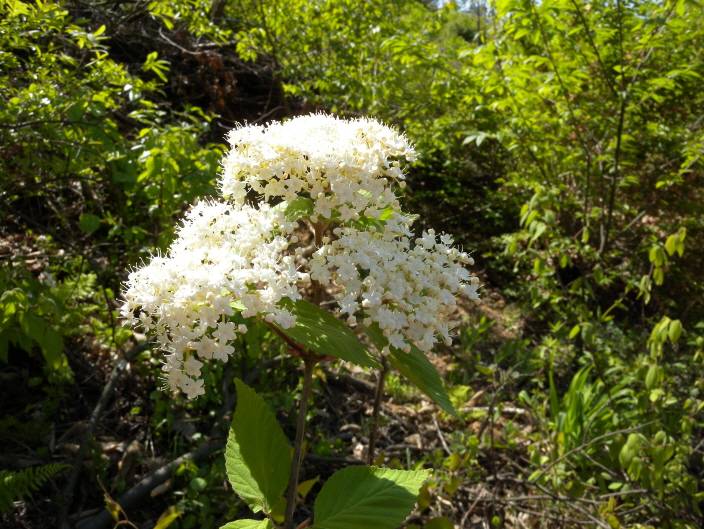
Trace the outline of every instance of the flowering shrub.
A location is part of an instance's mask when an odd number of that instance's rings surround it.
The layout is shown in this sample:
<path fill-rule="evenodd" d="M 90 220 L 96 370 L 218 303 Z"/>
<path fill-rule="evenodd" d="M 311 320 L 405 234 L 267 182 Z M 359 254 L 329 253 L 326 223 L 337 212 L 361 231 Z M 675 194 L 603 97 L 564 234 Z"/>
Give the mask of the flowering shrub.
<path fill-rule="evenodd" d="M 220 184 L 224 201 L 203 201 L 191 208 L 166 255 L 158 255 L 129 275 L 122 312 L 127 321 L 153 334 L 165 355 L 164 369 L 166 384 L 192 398 L 205 392 L 201 372 L 204 361 L 226 361 L 235 350 L 231 344 L 237 333 L 247 333 L 247 325 L 232 321 L 237 311 L 245 321 L 255 317 L 270 326 L 304 362 L 304 379 L 294 453 L 266 403 L 242 382 L 237 382 L 238 400 L 226 453 L 228 476 L 236 492 L 256 511 L 264 511 L 268 520 L 231 522 L 227 528 L 271 527 L 282 521 L 287 529 L 293 527 L 305 418 L 314 365 L 325 357 L 336 357 L 367 367 L 380 367 L 379 395 L 389 363 L 449 412 L 454 412 L 439 376 L 425 355 L 440 340 L 449 344 L 458 295 L 477 299 L 478 280 L 464 266 L 474 263 L 469 255 L 452 246 L 452 237 L 429 230 L 416 238 L 412 231 L 413 218 L 401 211 L 395 188 L 403 184 L 402 162 L 415 159 L 415 151 L 403 135 L 371 119 L 344 120 L 318 113 L 268 125 L 239 127 L 228 135 L 232 148 L 224 161 Z M 411 508 L 427 473 L 362 467 L 341 470 L 326 483 L 316 499 L 314 525 L 317 529 L 396 528 Z M 373 461 L 373 444 L 370 440 L 368 460 Z M 341 499 L 335 490 L 346 490 Z"/>

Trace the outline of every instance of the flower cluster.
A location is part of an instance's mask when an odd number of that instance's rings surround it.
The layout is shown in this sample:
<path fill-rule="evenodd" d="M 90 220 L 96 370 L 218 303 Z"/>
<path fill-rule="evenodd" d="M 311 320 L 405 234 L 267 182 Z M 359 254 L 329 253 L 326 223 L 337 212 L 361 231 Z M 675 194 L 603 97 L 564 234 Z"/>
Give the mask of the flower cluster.
<path fill-rule="evenodd" d="M 156 335 L 160 347 L 167 352 L 164 369 L 168 384 L 192 397 L 203 393 L 203 382 L 200 378 L 203 360 L 215 359 L 225 361 L 234 350 L 230 344 L 237 334 L 246 332 L 246 325 L 236 326 L 230 319 L 238 306 L 244 317 L 261 315 L 285 328 L 293 324 L 293 316 L 276 305 L 283 298 L 298 299 L 299 295 L 296 285 L 299 275 L 293 263 L 293 256 L 285 255 L 294 226 L 286 221 L 282 212 L 266 205 L 256 208 L 211 201 L 195 204 L 187 215 L 167 255 L 155 255 L 147 265 L 132 272 L 127 282 L 121 314 L 131 325 L 139 325 Z"/>
<path fill-rule="evenodd" d="M 376 322 L 392 347 L 409 351 L 412 344 L 425 352 L 430 351 L 440 336 L 448 345 L 450 341 L 450 319 L 456 308 L 456 296 L 464 295 L 471 299 L 477 299 L 478 279 L 470 275 L 465 266 L 473 264 L 473 258 L 451 246 L 453 241 L 448 235 L 442 235 L 439 241 L 432 229 L 413 241 L 407 223 L 387 222 L 380 230 L 362 230 L 352 227 L 339 227 L 335 229 L 337 238 L 331 243 L 320 248 L 310 262 L 311 278 L 327 285 L 332 285 L 331 290 L 342 314 L 348 315 L 348 324 L 355 325 L 359 316 L 366 327 Z"/>
<path fill-rule="evenodd" d="M 204 393 L 201 369 L 205 360 L 226 360 L 234 351 L 232 344 L 236 336 L 247 331 L 245 323 L 235 324 L 235 310 L 244 318 L 259 317 L 283 329 L 295 324 L 294 316 L 280 306 L 283 299 L 297 300 L 314 288 L 316 299 L 346 318 L 349 325 L 378 326 L 392 347 L 407 351 L 414 346 L 427 353 L 439 339 L 448 343 L 458 295 L 477 299 L 478 280 L 464 266 L 473 264 L 472 258 L 453 246 L 452 238 L 429 230 L 416 238 L 411 231 L 412 219 L 401 212 L 394 185 L 403 185 L 402 161 L 414 159 L 414 151 L 404 136 L 372 119 L 343 120 L 317 113 L 263 126 L 246 126 L 235 129 L 228 135 L 232 148 L 224 161 L 219 186 L 226 201 L 206 201 L 196 204 L 187 215 L 167 255 L 155 255 L 147 264 L 129 274 L 121 313 L 127 321 L 155 335 L 166 356 L 164 368 L 168 384 L 192 397 Z M 312 207 L 301 209 L 295 222 L 286 217 L 288 206 L 301 199 Z"/>
<path fill-rule="evenodd" d="M 233 129 L 228 136 L 231 150 L 224 160 L 220 185 L 223 195 L 238 204 L 243 204 L 249 191 L 262 195 L 265 200 L 276 199 L 291 201 L 303 195 L 314 201 L 314 217 L 331 218 L 335 212 L 343 222 L 355 219 L 362 215 L 371 217 L 386 207 L 398 208 L 398 199 L 389 183 L 397 181 L 402 184 L 404 177 L 401 167 L 402 160 L 414 160 L 415 153 L 406 138 L 394 130 L 372 119 L 342 120 L 324 113 L 294 118 L 282 123 L 276 122 L 263 126 L 247 126 Z"/>

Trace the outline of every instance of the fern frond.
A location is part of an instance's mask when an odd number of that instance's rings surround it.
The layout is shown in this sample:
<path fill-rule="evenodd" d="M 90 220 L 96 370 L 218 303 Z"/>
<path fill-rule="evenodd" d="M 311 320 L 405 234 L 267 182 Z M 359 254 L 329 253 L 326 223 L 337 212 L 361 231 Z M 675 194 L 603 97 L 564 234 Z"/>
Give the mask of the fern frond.
<path fill-rule="evenodd" d="M 18 501 L 36 491 L 48 481 L 59 473 L 68 468 L 68 465 L 56 463 L 51 463 L 16 471 L 0 470 L 0 512 L 4 512 L 11 509 L 14 501 Z"/>

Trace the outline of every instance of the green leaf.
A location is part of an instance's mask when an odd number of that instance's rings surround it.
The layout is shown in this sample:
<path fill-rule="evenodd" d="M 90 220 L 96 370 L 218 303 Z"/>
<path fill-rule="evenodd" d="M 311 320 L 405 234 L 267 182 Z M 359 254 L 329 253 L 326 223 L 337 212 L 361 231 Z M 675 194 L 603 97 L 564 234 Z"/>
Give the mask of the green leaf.
<path fill-rule="evenodd" d="M 297 488 L 297 492 L 301 498 L 305 499 L 315 484 L 320 480 L 320 476 L 315 476 L 317 477 L 299 483 Z"/>
<path fill-rule="evenodd" d="M 88 105 L 86 101 L 82 101 L 72 104 L 67 110 L 66 114 L 70 121 L 77 121 L 81 119 L 85 113 L 86 109 Z"/>
<path fill-rule="evenodd" d="M 68 369 L 68 362 L 63 350 L 63 340 L 61 335 L 51 327 L 47 326 L 42 334 L 35 337 L 40 346 L 45 360 L 52 370 L 59 371 L 64 369 Z"/>
<path fill-rule="evenodd" d="M 389 359 L 393 367 L 449 414 L 457 416 L 457 413 L 445 389 L 439 374 L 433 365 L 417 347 L 412 346 L 409 353 L 390 347 L 390 355 Z M 378 325 L 374 324 L 366 329 L 367 334 L 380 351 L 389 344 Z"/>
<path fill-rule="evenodd" d="M 267 519 L 263 520 L 259 520 L 244 519 L 227 523 L 219 528 L 222 529 L 275 529 L 271 521 Z"/>
<path fill-rule="evenodd" d="M 677 235 L 670 235 L 667 239 L 665 244 L 665 248 L 668 254 L 671 256 L 677 251 L 677 244 L 678 240 Z"/>
<path fill-rule="evenodd" d="M 170 506 L 160 517 L 157 522 L 153 529 L 166 529 L 174 523 L 183 513 L 175 506 Z"/>
<path fill-rule="evenodd" d="M 101 223 L 101 219 L 97 216 L 93 214 L 81 214 L 79 220 L 79 226 L 81 230 L 85 233 L 89 235 L 95 232 L 99 228 Z"/>
<path fill-rule="evenodd" d="M 557 422 L 559 411 L 559 400 L 556 386 L 554 382 L 554 377 L 552 360 L 550 366 L 548 373 L 549 386 L 550 406 L 550 411 L 553 421 Z"/>
<path fill-rule="evenodd" d="M 659 366 L 656 364 L 651 364 L 648 368 L 645 378 L 645 383 L 646 389 L 650 390 L 654 388 L 654 387 L 658 381 L 661 372 Z"/>
<path fill-rule="evenodd" d="M 311 198 L 303 197 L 299 197 L 287 203 L 284 210 L 284 215 L 287 221 L 294 221 L 311 216 L 314 210 L 314 203 Z"/>
<path fill-rule="evenodd" d="M 576 324 L 571 330 L 569 334 L 569 339 L 574 339 L 580 332 L 581 328 L 579 324 Z"/>
<path fill-rule="evenodd" d="M 544 222 L 536 221 L 529 226 L 529 230 L 532 234 L 531 239 L 530 237 L 529 245 L 533 243 L 545 233 L 547 226 Z"/>
<path fill-rule="evenodd" d="M 667 259 L 666 255 L 662 248 L 662 247 L 655 245 L 650 248 L 649 253 L 649 258 L 650 262 L 654 264 L 657 267 L 661 267 L 666 263 Z"/>
<path fill-rule="evenodd" d="M 394 368 L 396 369 L 430 398 L 447 413 L 456 416 L 457 412 L 454 408 L 444 387 L 441 377 L 433 365 L 428 359 L 418 348 L 411 346 L 411 350 L 407 353 L 397 349 L 392 348 L 389 359 Z"/>
<path fill-rule="evenodd" d="M 623 469 L 627 469 L 633 460 L 640 452 L 644 438 L 642 434 L 630 433 L 626 442 L 621 449 L 619 453 L 619 461 Z"/>
<path fill-rule="evenodd" d="M 55 330 L 42 318 L 32 313 L 28 312 L 23 314 L 20 321 L 21 327 L 24 333 L 38 344 L 47 365 L 52 371 L 61 371 L 69 368 L 67 359 L 63 351 L 63 340 L 61 335 Z"/>
<path fill-rule="evenodd" d="M 237 405 L 229 432 L 225 455 L 227 476 L 236 493 L 256 512 L 263 510 L 269 514 L 282 496 L 288 482 L 291 462 L 291 448 L 272 411 L 263 399 L 241 380 L 236 379 Z"/>
<path fill-rule="evenodd" d="M 296 316 L 296 324 L 288 329 L 279 329 L 288 337 L 305 348 L 319 355 L 331 355 L 364 367 L 376 367 L 377 363 L 357 337 L 347 326 L 328 312 L 315 305 L 304 300 L 293 301 L 286 299 L 281 302 L 281 306 Z"/>
<path fill-rule="evenodd" d="M 682 257 L 684 253 L 685 246 L 684 243 L 686 236 L 686 228 L 681 228 L 677 234 L 677 239 L 676 250 L 679 256 Z"/>
<path fill-rule="evenodd" d="M 373 467 L 357 466 L 343 469 L 335 473 L 325 484 L 316 499 L 314 507 L 314 522 L 313 529 L 396 529 L 410 513 L 416 501 L 421 487 L 428 477 L 428 470 L 407 471 Z"/>
<path fill-rule="evenodd" d="M 680 320 L 672 320 L 669 324 L 668 332 L 668 336 L 672 344 L 677 343 L 681 335 L 683 329 L 682 324 Z"/>
<path fill-rule="evenodd" d="M 659 286 L 663 284 L 664 280 L 664 272 L 662 267 L 658 267 L 656 266 L 653 271 L 653 279 L 655 283 L 655 284 Z"/>
<path fill-rule="evenodd" d="M 381 221 L 386 221 L 390 219 L 396 212 L 392 207 L 389 206 L 384 209 L 383 209 L 379 215 L 378 219 Z"/>
<path fill-rule="evenodd" d="M 387 222 L 396 212 L 392 207 L 386 207 L 381 211 L 377 217 L 372 217 L 361 215 L 355 220 L 349 222 L 349 225 L 358 229 L 373 231 L 373 230 L 382 231 Z"/>
<path fill-rule="evenodd" d="M 197 478 L 192 479 L 189 485 L 190 487 L 191 488 L 197 492 L 201 492 L 204 491 L 207 487 L 207 480 L 201 477 L 195 477 Z"/>
<path fill-rule="evenodd" d="M 168 72 L 168 61 L 158 59 L 158 52 L 154 51 L 149 53 L 142 67 L 142 71 L 150 71 L 154 73 L 160 80 L 165 82 L 167 81 L 166 72 Z"/>

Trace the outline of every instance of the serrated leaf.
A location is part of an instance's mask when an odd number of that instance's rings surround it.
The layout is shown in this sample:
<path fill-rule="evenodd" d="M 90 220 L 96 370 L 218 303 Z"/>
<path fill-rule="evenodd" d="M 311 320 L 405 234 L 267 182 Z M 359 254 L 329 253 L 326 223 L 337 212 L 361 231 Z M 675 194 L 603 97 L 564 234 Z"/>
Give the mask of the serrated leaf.
<path fill-rule="evenodd" d="M 252 389 L 240 380 L 236 378 L 237 405 L 229 432 L 225 455 L 226 468 L 228 479 L 236 493 L 256 512 L 263 510 L 268 514 L 281 498 L 288 482 L 291 462 L 291 448 L 272 411 L 263 399 Z"/>
<path fill-rule="evenodd" d="M 359 529 L 363 528 L 384 529 L 396 529 L 413 509 L 421 487 L 430 474 L 426 470 L 407 471 L 373 467 L 357 466 L 346 468 L 335 473 L 325 484 L 316 499 L 314 507 L 314 522 L 313 529 Z"/>
<path fill-rule="evenodd" d="M 364 367 L 376 367 L 377 363 L 349 327 L 336 318 L 330 313 L 313 304 L 304 300 L 292 301 L 287 299 L 280 303 L 282 307 L 290 311 L 296 318 L 296 324 L 288 329 L 280 329 L 286 336 L 307 349 L 319 355 L 325 356 L 329 355 L 343 359 Z"/>
<path fill-rule="evenodd" d="M 263 520 L 259 520 L 244 519 L 227 523 L 219 528 L 222 529 L 275 529 L 271 521 L 267 519 Z"/>

